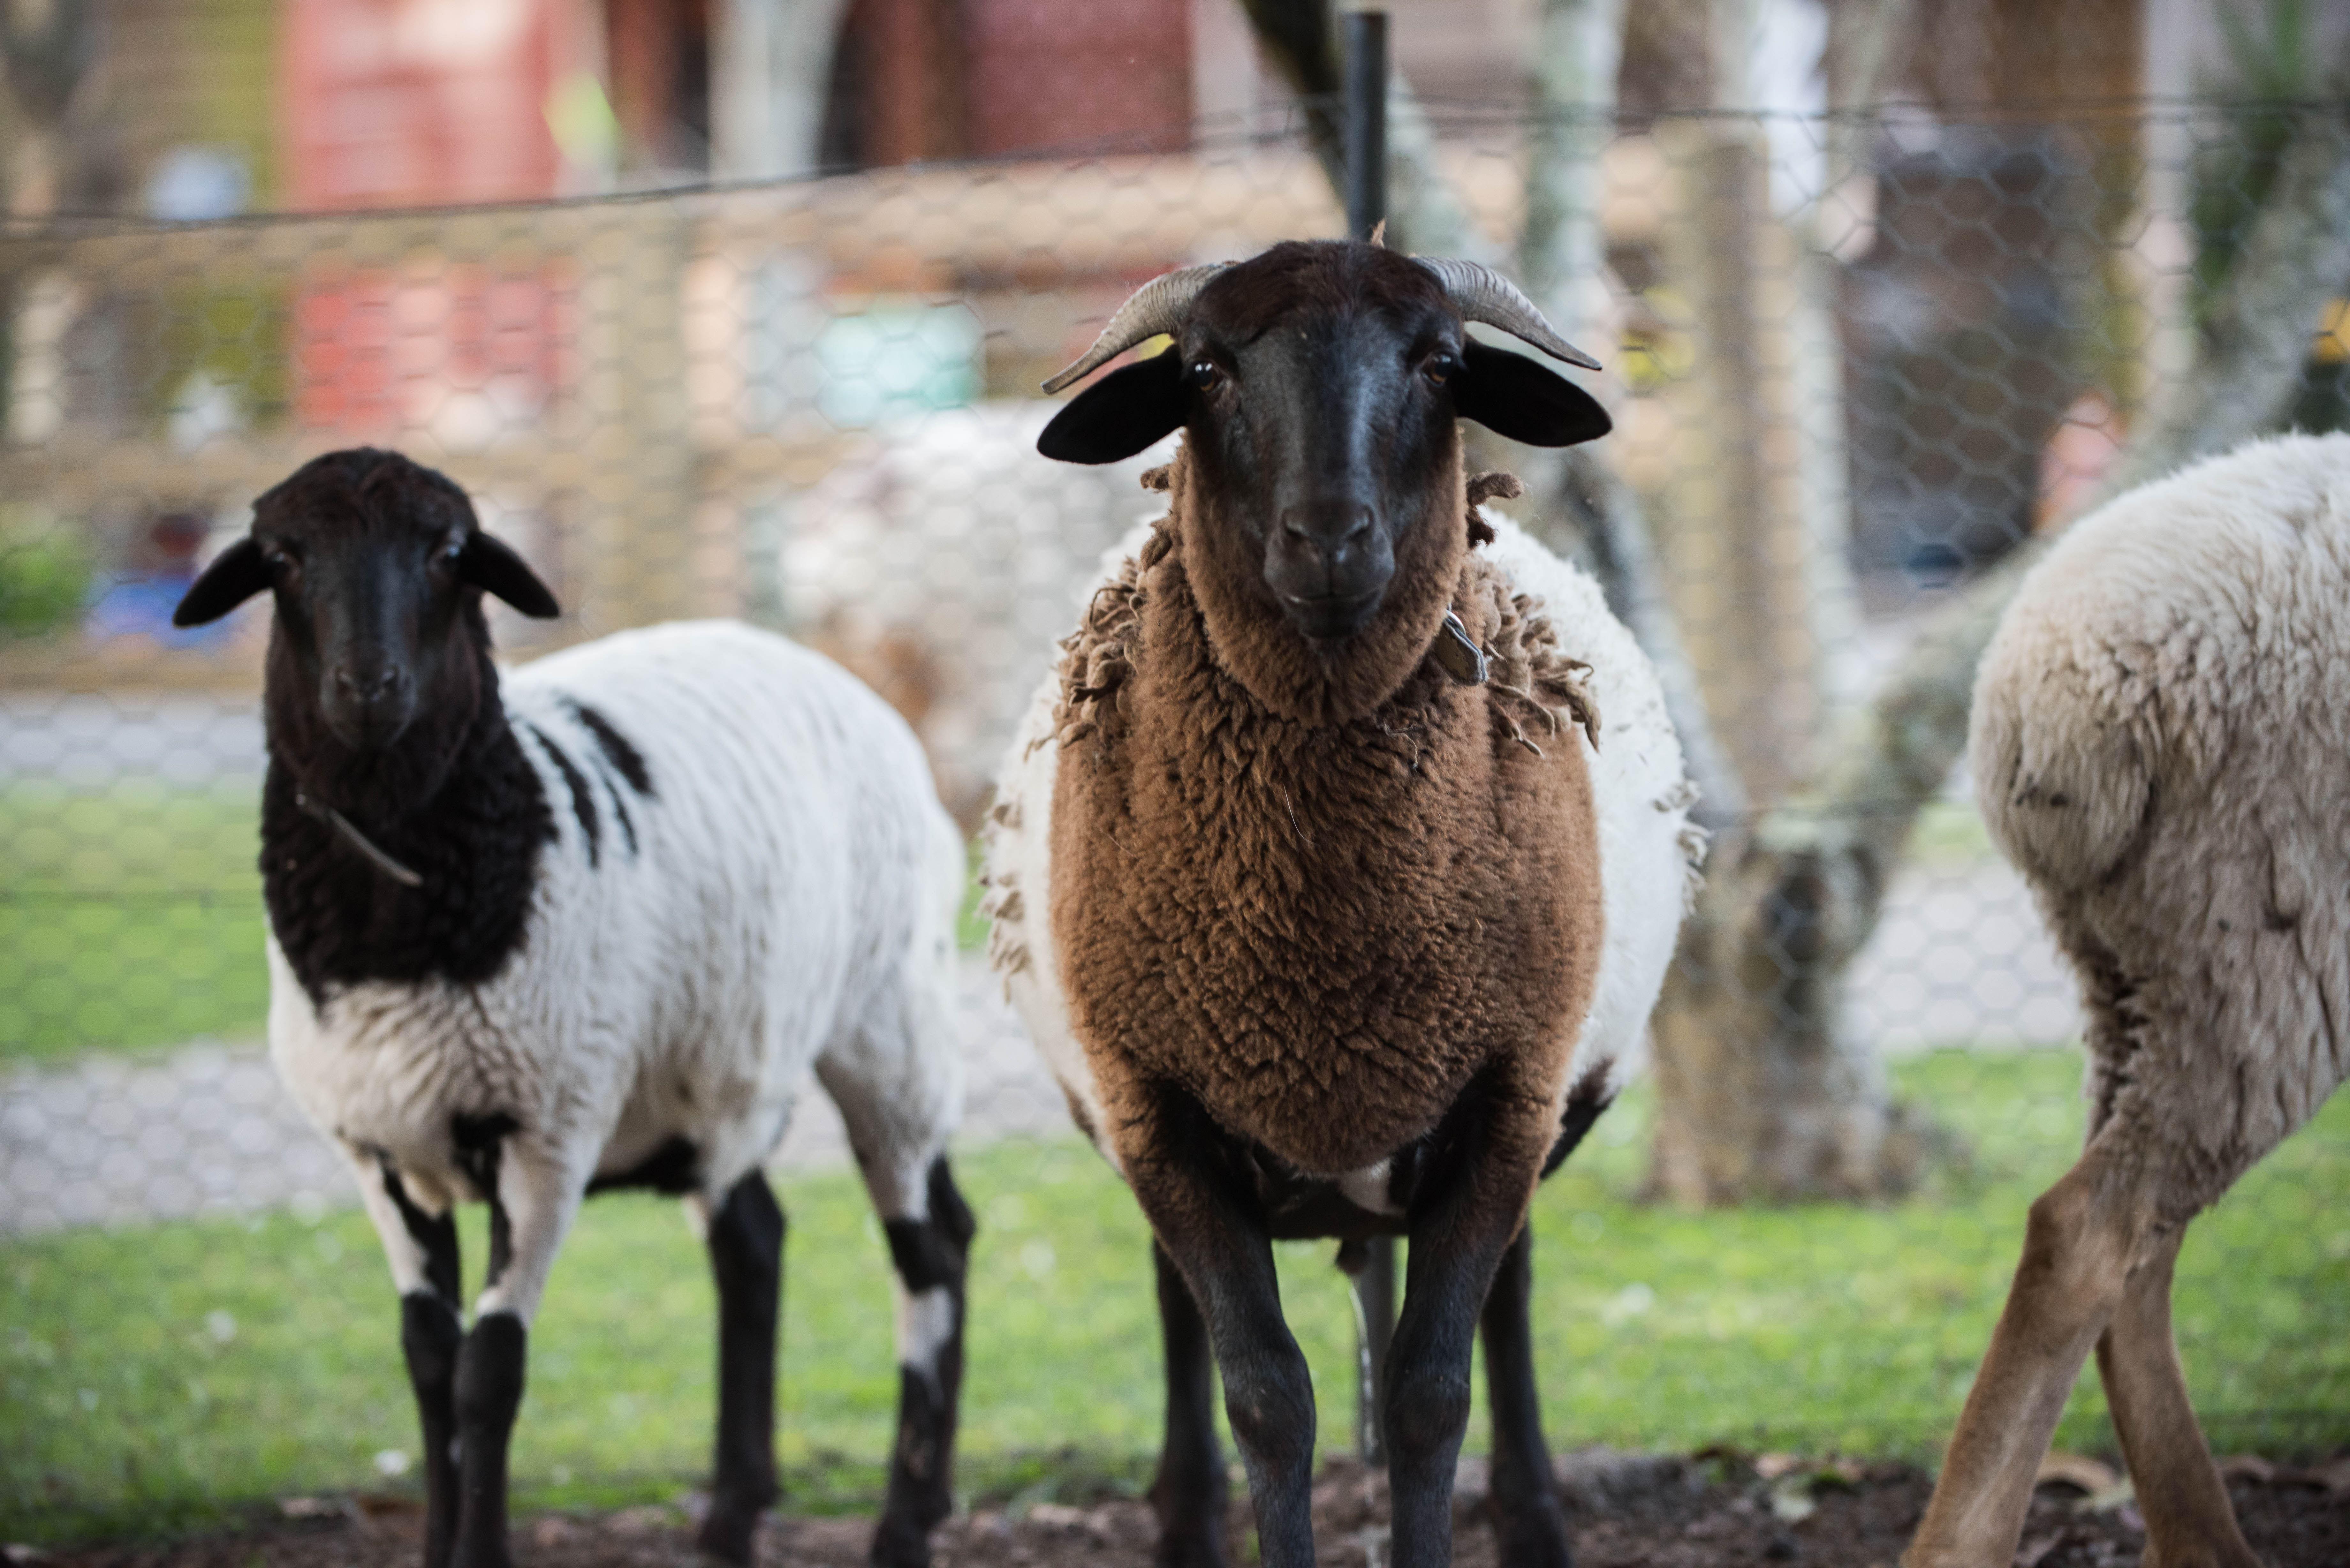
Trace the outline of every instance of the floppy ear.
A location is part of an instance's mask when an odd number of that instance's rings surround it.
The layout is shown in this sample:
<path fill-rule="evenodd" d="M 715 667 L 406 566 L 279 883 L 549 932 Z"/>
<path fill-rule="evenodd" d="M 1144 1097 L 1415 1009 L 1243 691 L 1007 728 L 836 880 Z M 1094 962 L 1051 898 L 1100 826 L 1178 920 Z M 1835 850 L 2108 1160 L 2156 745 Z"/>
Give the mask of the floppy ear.
<path fill-rule="evenodd" d="M 1482 424 L 1496 434 L 1533 447 L 1565 447 L 1608 434 L 1613 423 L 1602 405 L 1584 390 L 1529 358 L 1471 341 L 1464 347 L 1462 372 L 1453 380 L 1455 415 Z"/>
<path fill-rule="evenodd" d="M 1187 414 L 1180 356 L 1172 348 L 1157 356 L 1121 369 L 1097 381 L 1061 410 L 1038 438 L 1038 452 L 1050 459 L 1085 464 L 1103 464 L 1134 455 L 1183 424 Z"/>
<path fill-rule="evenodd" d="M 476 529 L 468 535 L 458 565 L 458 576 L 501 599 L 523 614 L 535 618 L 555 618 L 562 613 L 553 594 L 515 551 L 493 536 Z"/>
<path fill-rule="evenodd" d="M 184 628 L 212 622 L 272 586 L 270 569 L 259 545 L 249 536 L 241 538 L 222 552 L 190 587 L 172 613 L 172 624 Z"/>

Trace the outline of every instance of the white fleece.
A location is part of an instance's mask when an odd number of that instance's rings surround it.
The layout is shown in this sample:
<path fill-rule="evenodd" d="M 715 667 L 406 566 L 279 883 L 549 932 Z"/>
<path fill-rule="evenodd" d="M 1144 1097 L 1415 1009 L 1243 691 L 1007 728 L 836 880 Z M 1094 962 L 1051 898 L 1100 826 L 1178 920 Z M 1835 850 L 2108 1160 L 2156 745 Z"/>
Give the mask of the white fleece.
<path fill-rule="evenodd" d="M 1979 798 L 1992 836 L 2033 884 L 2057 937 L 2081 973 L 2088 1004 L 2089 1092 L 2113 1137 L 2135 1140 L 2161 1176 L 2161 1220 L 2182 1222 L 2311 1116 L 2350 1065 L 2350 435 L 2258 441 L 2128 493 L 2074 525 L 2026 579 L 1981 660 L 1974 696 L 1970 745 Z"/>
<path fill-rule="evenodd" d="M 700 1150 L 701 1199 L 711 1207 L 776 1147 L 811 1066 L 840 1106 L 868 1181 L 885 1217 L 924 1218 L 926 1174 L 961 1113 L 962 1064 L 951 1037 L 953 920 L 963 877 L 961 836 L 936 801 L 923 753 L 899 716 L 837 665 L 784 639 L 732 623 L 686 623 L 621 633 L 534 662 L 501 681 L 522 750 L 540 776 L 558 839 L 542 850 L 522 949 L 482 985 L 369 983 L 337 988 L 315 1009 L 272 940 L 272 1056 L 309 1116 L 351 1153 L 402 1291 L 421 1288 L 420 1265 L 380 1186 L 376 1150 L 392 1158 L 409 1196 L 432 1213 L 474 1193 L 452 1156 L 452 1116 L 494 1107 L 522 1124 L 503 1152 L 499 1185 L 515 1229 L 515 1263 L 479 1304 L 530 1317 L 556 1250 L 591 1176 L 626 1171 L 676 1136 Z M 639 795 L 608 765 L 571 701 L 590 705 L 643 754 L 650 794 Z M 601 831 L 594 866 L 570 791 L 533 726 L 588 777 Z"/>

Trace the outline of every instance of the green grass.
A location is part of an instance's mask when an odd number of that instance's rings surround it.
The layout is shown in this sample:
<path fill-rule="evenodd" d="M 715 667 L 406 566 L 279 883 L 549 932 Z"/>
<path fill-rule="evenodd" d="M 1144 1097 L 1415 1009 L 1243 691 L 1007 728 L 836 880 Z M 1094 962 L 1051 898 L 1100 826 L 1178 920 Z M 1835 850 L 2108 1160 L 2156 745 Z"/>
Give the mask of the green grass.
<path fill-rule="evenodd" d="M 1930 871 L 1963 869 L 2001 859 L 1979 813 L 1973 803 L 1936 799 L 1919 809 L 1904 849 L 1904 860 Z"/>
<path fill-rule="evenodd" d="M 249 784 L 203 791 L 127 784 L 93 792 L 36 783 L 0 786 L 0 1060 L 55 1058 L 91 1047 L 139 1048 L 183 1043 L 201 1034 L 257 1034 L 265 1014 L 265 922 L 258 888 L 256 792 Z"/>
<path fill-rule="evenodd" d="M 1538 1346 L 1552 1439 L 1682 1450 L 1712 1442 L 1931 1458 L 1955 1413 L 2010 1279 L 2027 1199 L 2067 1166 L 2078 1137 L 2077 1058 L 2067 1053 L 1961 1056 L 1954 1052 L 1904 1065 L 1902 1084 L 1973 1141 L 1972 1162 L 1917 1200 L 1881 1209 L 1827 1207 L 1688 1214 L 1635 1205 L 1644 1132 L 1638 1102 L 1620 1107 L 1537 1200 Z M 0 1246 L 0 1538 L 46 1540 L 195 1522 L 237 1502 L 297 1490 L 380 1486 L 374 1456 L 416 1449 L 389 1282 L 370 1231 L 355 1213 L 68 1234 Z M 1143 1228 L 1130 1198 L 1087 1149 L 1047 1144 L 997 1146 L 959 1162 L 983 1228 L 976 1250 L 962 1482 L 979 1491 L 1139 1483 L 1155 1447 L 1159 1404 L 1157 1334 Z M 671 1495 L 706 1464 L 712 1379 L 712 1293 L 697 1246 L 671 1205 L 619 1196 L 591 1205 L 559 1262 L 538 1325 L 514 1462 L 525 1505 Z M 2179 1270 L 2176 1315 L 2191 1383 L 2217 1445 L 2282 1452 L 2350 1442 L 2350 1224 L 2337 1200 L 2350 1180 L 2350 1098 L 2340 1098 L 2191 1232 Z M 796 1508 L 869 1506 L 895 1405 L 885 1251 L 860 1189 L 846 1176 L 789 1180 L 781 1456 Z M 1326 1444 L 1344 1445 L 1349 1428 L 1351 1312 L 1326 1246 L 1283 1248 L 1284 1301 L 1315 1371 Z M 2111 1440 L 2092 1376 L 2074 1397 L 2059 1440 L 2094 1449 Z"/>

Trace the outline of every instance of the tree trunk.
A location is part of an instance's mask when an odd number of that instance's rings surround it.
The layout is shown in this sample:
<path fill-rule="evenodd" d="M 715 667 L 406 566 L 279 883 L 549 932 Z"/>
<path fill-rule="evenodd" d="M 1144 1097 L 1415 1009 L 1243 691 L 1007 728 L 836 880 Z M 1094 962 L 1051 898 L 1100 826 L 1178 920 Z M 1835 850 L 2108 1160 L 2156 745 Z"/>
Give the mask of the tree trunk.
<path fill-rule="evenodd" d="M 1405 252 L 1448 255 L 1493 265 L 1501 260 L 1500 248 L 1471 223 L 1466 206 L 1437 163 L 1435 132 L 1399 69 L 1390 76 L 1388 103 L 1388 215 L 1385 244 Z M 1336 10 L 1327 0 L 1241 0 L 1265 57 L 1302 99 L 1310 144 L 1340 199 L 1347 189 L 1343 119 L 1343 58 Z"/>
<path fill-rule="evenodd" d="M 835 46 L 846 0 L 721 0 L 712 12 L 712 172 L 724 179 L 770 179 L 813 171 L 816 166 Z"/>
<path fill-rule="evenodd" d="M 1842 970 L 1875 929 L 1884 891 L 1918 811 L 1946 778 L 1964 745 L 1974 667 L 2015 590 L 2041 552 L 2025 546 L 1946 606 L 1872 701 L 1847 716 L 1803 784 L 1717 857 L 1656 1018 L 1659 1106 L 1652 1181 L 1659 1192 L 1688 1204 L 1897 1192 L 1916 1174 L 1926 1143 L 1914 1119 L 1887 1102 L 1875 1056 L 1837 1036 Z M 2111 495 L 2272 426 L 2290 406 L 2320 311 L 2350 273 L 2350 140 L 2339 109 L 2310 110 L 2270 199 L 2209 321 L 2193 366 L 2161 389 L 2153 418 L 2116 463 L 2105 489 Z"/>
<path fill-rule="evenodd" d="M 1524 227 L 1519 248 L 1519 269 L 1529 294 L 1568 340 L 1603 348 L 1617 339 L 1600 218 L 1602 154 L 1613 136 L 1623 39 L 1624 0 L 1545 0 L 1539 24 Z M 1597 444 L 1555 453 L 1523 451 L 1519 457 L 1540 504 L 1535 525 L 1555 547 L 1568 544 L 1600 582 L 1612 610 L 1625 621 L 1658 670 L 1700 794 L 1694 815 L 1711 832 L 1733 824 L 1747 809 L 1745 785 L 1717 740 L 1675 618 L 1640 502 Z M 1623 385 L 1612 375 L 1601 389 L 1612 408 L 1621 408 Z"/>

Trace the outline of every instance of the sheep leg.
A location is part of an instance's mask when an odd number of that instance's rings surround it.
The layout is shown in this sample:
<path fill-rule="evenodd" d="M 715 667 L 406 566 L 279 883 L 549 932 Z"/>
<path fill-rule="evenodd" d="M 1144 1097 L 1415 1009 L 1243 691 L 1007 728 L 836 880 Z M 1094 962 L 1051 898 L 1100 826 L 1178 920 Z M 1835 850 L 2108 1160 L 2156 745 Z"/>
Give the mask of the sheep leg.
<path fill-rule="evenodd" d="M 2084 1364 L 2123 1301 L 2126 1279 L 2151 1237 L 2144 1189 L 2134 1159 L 2126 1169 L 2114 1150 L 2143 1135 L 2142 1127 L 2120 1139 L 2109 1123 L 2073 1169 L 2031 1206 L 2023 1251 L 2006 1305 L 1957 1425 L 1936 1490 L 1903 1563 L 1906 1568 L 2004 1568 L 2015 1551 L 2041 1460 Z"/>
<path fill-rule="evenodd" d="M 1565 1519 L 1542 1427 L 1530 1333 L 1531 1227 L 1523 1225 L 1503 1256 L 1485 1303 L 1482 1318 L 1492 1429 L 1491 1504 L 1501 1563 L 1530 1568 L 1565 1568 L 1571 1560 Z"/>
<path fill-rule="evenodd" d="M 1513 1093 L 1507 1084 L 1488 1078 L 1463 1094 L 1429 1144 L 1436 1152 L 1412 1205 L 1404 1302 L 1390 1350 L 1385 1429 L 1388 1449 L 1394 1568 L 1443 1568 L 1451 1562 L 1451 1494 L 1470 1411 L 1474 1334 L 1503 1262 L 1523 1226 L 1526 1206 L 1555 1130 L 1549 1096 Z"/>
<path fill-rule="evenodd" d="M 931 1162 L 921 1204 L 909 1212 L 885 1213 L 884 1224 L 899 1286 L 898 1349 L 901 1385 L 898 1434 L 883 1509 L 869 1556 L 881 1568 L 920 1568 L 929 1562 L 929 1532 L 952 1511 L 951 1470 L 962 1370 L 968 1251 L 976 1221 L 954 1184 L 946 1157 L 940 1155 Z"/>
<path fill-rule="evenodd" d="M 428 1213 L 409 1192 L 390 1159 L 350 1148 L 365 1207 L 379 1233 L 401 1299 L 401 1344 L 419 1413 L 426 1509 L 424 1539 L 426 1568 L 447 1568 L 452 1550 L 458 1511 L 454 1383 L 462 1339 L 459 1241 L 452 1210 Z"/>
<path fill-rule="evenodd" d="M 478 1184 L 490 1197 L 491 1254 L 484 1288 L 476 1299 L 474 1322 L 459 1353 L 453 1393 L 458 1436 L 460 1505 L 452 1568 L 505 1568 L 511 1560 L 507 1533 L 508 1453 L 512 1431 L 525 1389 L 527 1332 L 551 1267 L 584 1192 L 584 1178 L 575 1180 L 560 1163 L 516 1137 L 499 1137 L 467 1152 Z"/>
<path fill-rule="evenodd" d="M 1359 1264 L 1348 1271 L 1357 1325 L 1357 1449 L 1366 1465 L 1380 1466 L 1386 1463 L 1386 1449 L 1380 1425 L 1386 1393 L 1387 1358 L 1392 1337 L 1395 1319 L 1396 1242 L 1392 1235 L 1368 1237 L 1361 1245 Z M 1349 1256 L 1342 1247 L 1340 1266 L 1347 1269 Z"/>
<path fill-rule="evenodd" d="M 2169 1303 L 2174 1269 L 2184 1227 L 2165 1236 L 2129 1277 L 2121 1302 L 2095 1350 L 2100 1375 L 2147 1531 L 2146 1568 L 2259 1568 L 2259 1560 L 2244 1539 L 2189 1400 L 2172 1331 Z"/>
<path fill-rule="evenodd" d="M 761 1513 L 777 1496 L 773 1445 L 776 1336 L 786 1221 L 762 1172 L 755 1168 L 737 1181 L 708 1220 L 706 1241 L 719 1303 L 718 1412 L 712 1506 L 696 1541 L 701 1552 L 729 1564 L 749 1564 L 754 1559 L 754 1539 Z"/>
<path fill-rule="evenodd" d="M 1187 1282 L 1207 1324 L 1223 1386 L 1226 1413 L 1246 1470 L 1264 1568 L 1311 1568 L 1315 1561 L 1310 1511 L 1315 1414 L 1309 1368 L 1283 1316 L 1269 1229 L 1253 1185 L 1232 1140 L 1189 1094 L 1170 1085 L 1136 1086 L 1117 1135 L 1122 1163 L 1156 1239 Z"/>
<path fill-rule="evenodd" d="M 868 1556 L 883 1568 L 920 1568 L 929 1562 L 930 1531 L 952 1511 L 951 1470 L 962 1369 L 967 1256 L 976 1228 L 942 1151 L 961 1105 L 960 1074 L 951 1005 L 951 950 L 931 953 L 918 939 L 897 984 L 884 988 L 862 1018 L 819 1057 L 815 1070 L 841 1115 L 873 1205 L 882 1220 L 894 1264 L 900 1393 L 898 1431 L 885 1500 Z"/>
<path fill-rule="evenodd" d="M 1212 1364 L 1207 1325 L 1190 1287 L 1162 1246 L 1154 1241 L 1152 1251 L 1163 1338 L 1167 1399 L 1162 1452 L 1149 1496 L 1161 1529 L 1155 1559 L 1158 1568 L 1227 1568 L 1225 1523 L 1228 1487 L 1212 1412 Z"/>

